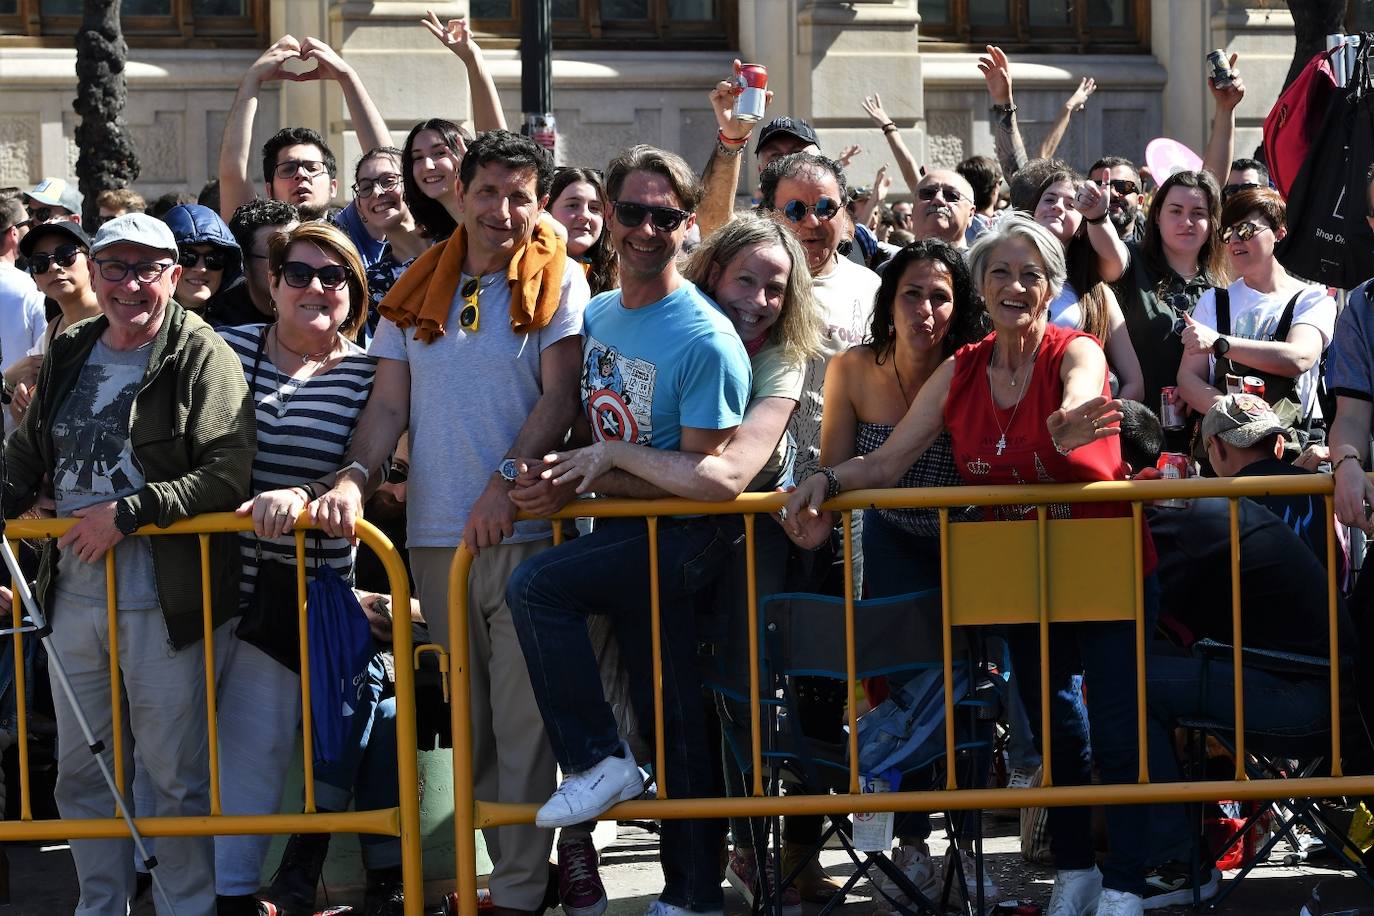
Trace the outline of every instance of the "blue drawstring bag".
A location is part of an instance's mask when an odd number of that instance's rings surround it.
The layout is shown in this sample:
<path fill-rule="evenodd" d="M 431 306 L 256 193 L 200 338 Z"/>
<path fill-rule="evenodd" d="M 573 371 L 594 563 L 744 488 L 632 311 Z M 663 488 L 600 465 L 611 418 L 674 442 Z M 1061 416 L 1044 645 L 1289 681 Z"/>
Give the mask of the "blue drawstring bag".
<path fill-rule="evenodd" d="M 367 675 L 367 666 L 375 651 L 368 620 L 351 588 L 332 567 L 323 564 L 316 568 L 307 595 L 313 754 L 315 763 L 331 763 L 340 759 Z"/>

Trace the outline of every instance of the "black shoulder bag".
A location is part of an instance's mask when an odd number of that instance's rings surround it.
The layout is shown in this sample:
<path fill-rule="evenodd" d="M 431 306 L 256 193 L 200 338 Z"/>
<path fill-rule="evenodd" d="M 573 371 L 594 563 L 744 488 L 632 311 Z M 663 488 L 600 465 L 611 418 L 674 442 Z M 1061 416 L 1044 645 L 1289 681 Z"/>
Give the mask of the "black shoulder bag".
<path fill-rule="evenodd" d="M 1222 392 L 1226 391 L 1226 374 L 1259 377 L 1264 382 L 1264 399 L 1284 417 L 1283 408 L 1288 408 L 1291 416 L 1296 416 L 1300 421 L 1302 412 L 1297 393 L 1297 378 L 1277 375 L 1261 371 L 1244 365 L 1226 356 L 1215 358 L 1212 384 Z M 1231 320 L 1229 308 L 1229 292 L 1225 287 L 1216 289 L 1215 297 L 1218 334 L 1225 336 L 1231 335 Z M 1268 339 L 1281 341 L 1286 339 L 1293 323 L 1293 316 L 1301 290 L 1289 300 L 1282 313 L 1274 332 Z"/>

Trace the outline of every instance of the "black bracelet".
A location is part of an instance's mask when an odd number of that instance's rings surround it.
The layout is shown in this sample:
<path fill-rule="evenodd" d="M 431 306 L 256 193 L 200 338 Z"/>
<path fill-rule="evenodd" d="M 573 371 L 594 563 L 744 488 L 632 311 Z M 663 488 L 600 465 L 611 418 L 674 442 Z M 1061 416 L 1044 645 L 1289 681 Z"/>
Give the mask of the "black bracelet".
<path fill-rule="evenodd" d="M 1101 217 L 1095 218 L 1085 218 L 1086 222 L 1093 225 L 1099 225 L 1107 221 L 1109 215 L 1104 213 Z"/>
<path fill-rule="evenodd" d="M 880 130 L 886 135 L 897 131 L 898 127 L 892 122 L 888 122 L 885 124 L 880 126 Z"/>

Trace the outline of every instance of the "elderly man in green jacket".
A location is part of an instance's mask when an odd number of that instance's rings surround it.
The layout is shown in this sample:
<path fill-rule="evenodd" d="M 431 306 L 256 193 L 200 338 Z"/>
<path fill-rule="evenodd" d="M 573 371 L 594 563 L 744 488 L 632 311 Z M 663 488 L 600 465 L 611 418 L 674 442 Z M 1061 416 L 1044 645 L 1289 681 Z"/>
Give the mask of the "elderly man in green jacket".
<path fill-rule="evenodd" d="M 204 815 L 209 811 L 200 553 L 196 536 L 128 537 L 143 525 L 163 526 L 200 513 L 232 509 L 247 498 L 256 437 L 252 401 L 237 357 L 207 324 L 172 301 L 181 269 L 175 240 L 166 224 L 140 213 L 106 222 L 92 243 L 93 281 L 103 315 L 76 324 L 54 341 L 40 372 L 36 394 L 22 424 L 5 446 L 4 514 L 9 518 L 32 502 L 46 478 L 50 481 L 59 516 L 79 519 L 70 530 L 43 550 L 37 591 L 50 615 L 53 641 L 97 738 L 113 748 L 104 556 L 114 551 L 119 667 L 128 710 L 123 746 L 127 757 L 133 740 L 157 798 L 155 816 Z M 56 799 L 63 818 L 108 818 L 112 809 L 108 791 L 65 699 L 56 700 L 59 766 Z M 81 892 L 77 916 L 125 913 L 135 885 L 129 839 L 72 841 Z M 179 916 L 212 916 L 215 910 L 212 843 L 210 837 L 169 837 L 158 840 L 159 876 Z M 233 535 L 212 537 L 209 595 L 217 628 L 237 613 L 237 547 Z"/>

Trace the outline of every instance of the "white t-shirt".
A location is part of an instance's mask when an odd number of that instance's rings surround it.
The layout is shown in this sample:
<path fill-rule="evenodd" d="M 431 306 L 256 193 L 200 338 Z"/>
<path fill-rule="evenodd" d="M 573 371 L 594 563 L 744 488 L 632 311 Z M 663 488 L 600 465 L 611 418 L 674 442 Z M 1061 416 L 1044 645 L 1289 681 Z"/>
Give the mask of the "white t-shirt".
<path fill-rule="evenodd" d="M 41 344 L 46 324 L 44 297 L 38 290 L 31 277 L 8 261 L 0 261 L 0 369 L 7 368 Z M 4 410 L 4 431 L 7 436 L 16 426 L 8 411 Z"/>
<path fill-rule="evenodd" d="M 1049 323 L 1071 330 L 1082 330 L 1084 318 L 1080 302 L 1081 298 L 1073 286 L 1066 281 L 1063 286 L 1059 295 L 1049 304 Z"/>
<path fill-rule="evenodd" d="M 1336 315 L 1336 304 L 1324 287 L 1316 286 L 1287 286 L 1273 293 L 1260 293 L 1250 288 L 1242 278 L 1229 286 L 1230 336 L 1255 340 L 1271 340 L 1288 303 L 1297 291 L 1298 297 L 1293 314 L 1292 325 L 1304 324 L 1312 326 L 1320 333 L 1323 349 L 1331 343 Z M 1315 399 L 1320 366 L 1318 361 L 1297 380 L 1297 390 L 1304 416 L 1321 416 L 1320 408 Z M 1217 328 L 1215 290 L 1209 289 L 1202 294 L 1192 315 L 1197 322 L 1213 329 Z M 1215 368 L 1215 359 L 1209 357 L 1209 372 Z"/>
<path fill-rule="evenodd" d="M 415 547 L 457 547 L 469 511 L 511 446 L 542 393 L 541 352 L 566 337 L 581 335 L 589 291 L 582 267 L 569 258 L 564 269 L 559 306 L 548 325 L 532 334 L 516 335 L 509 326 L 510 291 L 503 273 L 484 277 L 479 295 L 480 320 L 477 332 L 462 330 L 458 316 L 464 304 L 461 289 L 470 276 L 462 275 L 444 326 L 445 334 L 428 344 L 415 341 L 413 327 L 402 331 L 383 318 L 369 352 L 374 357 L 408 362 L 410 371 L 410 471 L 407 499 L 408 546 Z M 520 521 L 507 544 L 549 537 L 550 527 L 547 521 Z"/>
<path fill-rule="evenodd" d="M 821 344 L 822 354 L 808 361 L 800 403 L 790 419 L 788 429 L 797 445 L 795 480 L 802 481 L 819 467 L 820 427 L 823 408 L 823 383 L 829 360 L 838 353 L 862 342 L 869 335 L 876 294 L 882 280 L 878 274 L 848 259 L 840 258 L 835 269 L 829 275 L 812 280 L 815 300 L 825 326 Z"/>

